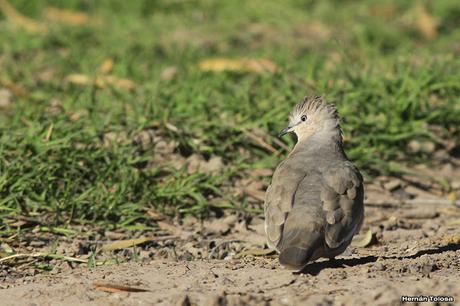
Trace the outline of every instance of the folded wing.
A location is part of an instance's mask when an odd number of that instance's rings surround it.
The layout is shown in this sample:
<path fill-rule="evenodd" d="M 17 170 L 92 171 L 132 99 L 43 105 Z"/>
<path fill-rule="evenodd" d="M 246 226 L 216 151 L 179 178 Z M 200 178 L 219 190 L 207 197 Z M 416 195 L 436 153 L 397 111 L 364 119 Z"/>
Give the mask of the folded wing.
<path fill-rule="evenodd" d="M 330 166 L 327 170 L 323 172 L 323 182 L 321 190 L 321 199 L 326 220 L 325 237 L 326 242 L 329 248 L 338 248 L 345 244 L 349 244 L 354 234 L 358 232 L 362 223 L 364 214 L 363 197 L 364 193 L 363 186 L 362 177 L 358 170 L 351 162 L 345 161 L 341 161 Z"/>
<path fill-rule="evenodd" d="M 267 242 L 270 248 L 277 249 L 277 251 L 282 237 L 283 229 L 287 217 L 292 208 L 294 196 L 299 183 L 305 175 L 305 172 L 293 166 L 287 161 L 283 161 L 277 168 L 274 173 L 272 183 L 267 190 L 265 200 L 264 211 L 265 209 L 265 228 L 267 236 Z"/>

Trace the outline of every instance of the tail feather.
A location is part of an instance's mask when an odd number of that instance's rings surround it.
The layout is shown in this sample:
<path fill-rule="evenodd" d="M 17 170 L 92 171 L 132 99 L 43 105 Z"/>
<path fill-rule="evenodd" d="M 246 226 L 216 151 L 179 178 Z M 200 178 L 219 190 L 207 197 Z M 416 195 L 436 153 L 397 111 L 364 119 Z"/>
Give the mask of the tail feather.
<path fill-rule="evenodd" d="M 279 260 L 280 264 L 286 267 L 286 268 L 300 270 L 309 262 L 317 258 L 321 250 L 321 234 L 311 228 L 305 227 L 301 228 L 298 227 L 289 229 L 283 233 L 282 242 L 280 250 Z"/>
<path fill-rule="evenodd" d="M 289 269 L 297 269 L 295 270 L 301 269 L 307 264 L 311 255 L 308 253 L 312 253 L 308 250 L 303 248 L 295 247 L 289 247 L 282 250 L 279 256 L 279 261 L 281 265 Z"/>

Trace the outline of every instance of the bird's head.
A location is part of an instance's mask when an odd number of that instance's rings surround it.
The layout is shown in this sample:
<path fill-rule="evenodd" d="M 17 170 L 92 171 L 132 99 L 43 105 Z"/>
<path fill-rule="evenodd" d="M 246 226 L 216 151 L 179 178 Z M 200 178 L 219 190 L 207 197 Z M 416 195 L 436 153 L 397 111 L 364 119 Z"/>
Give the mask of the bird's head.
<path fill-rule="evenodd" d="M 335 105 L 327 103 L 321 96 L 309 96 L 304 98 L 294 107 L 289 116 L 289 125 L 278 134 L 282 136 L 288 133 L 295 133 L 299 142 L 310 138 L 314 136 L 318 136 L 324 139 L 328 139 L 328 136 L 341 139 L 341 132 L 338 114 Z"/>

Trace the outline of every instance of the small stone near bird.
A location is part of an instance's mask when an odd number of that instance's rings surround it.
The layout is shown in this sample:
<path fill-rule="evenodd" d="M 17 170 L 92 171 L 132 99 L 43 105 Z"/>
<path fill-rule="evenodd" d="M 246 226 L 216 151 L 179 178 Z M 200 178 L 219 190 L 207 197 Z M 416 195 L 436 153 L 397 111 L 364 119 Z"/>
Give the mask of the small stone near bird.
<path fill-rule="evenodd" d="M 279 164 L 273 175 L 271 184 L 266 191 L 265 202 L 265 230 L 269 247 L 278 250 L 280 264 L 288 269 L 301 270 L 309 263 L 321 257 L 332 258 L 344 252 L 355 234 L 360 230 L 364 216 L 363 198 L 364 194 L 362 177 L 359 171 L 348 159 L 343 149 L 342 136 L 338 113 L 334 105 L 327 103 L 320 95 L 303 98 L 290 113 L 288 127 L 282 130 L 281 136 L 288 133 L 296 133 L 297 143 L 286 159 Z"/>

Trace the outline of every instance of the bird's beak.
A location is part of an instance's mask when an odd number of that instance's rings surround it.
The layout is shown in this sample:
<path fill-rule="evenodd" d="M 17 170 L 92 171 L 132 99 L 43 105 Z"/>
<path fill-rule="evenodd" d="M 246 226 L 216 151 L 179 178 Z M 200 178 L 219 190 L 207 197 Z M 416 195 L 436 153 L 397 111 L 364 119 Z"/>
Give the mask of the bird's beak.
<path fill-rule="evenodd" d="M 292 131 L 293 126 L 289 126 L 285 128 L 281 131 L 280 132 L 278 136 L 279 137 L 281 137 L 286 134 Z"/>

